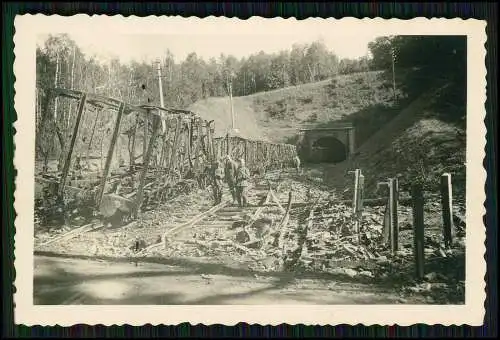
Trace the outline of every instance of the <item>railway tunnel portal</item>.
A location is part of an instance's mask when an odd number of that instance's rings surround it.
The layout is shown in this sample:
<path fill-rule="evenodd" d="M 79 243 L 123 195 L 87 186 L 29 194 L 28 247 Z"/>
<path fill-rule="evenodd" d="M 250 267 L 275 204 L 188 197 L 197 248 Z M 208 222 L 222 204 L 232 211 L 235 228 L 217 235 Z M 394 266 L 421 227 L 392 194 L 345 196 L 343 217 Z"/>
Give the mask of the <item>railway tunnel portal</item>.
<path fill-rule="evenodd" d="M 341 124 L 326 128 L 304 128 L 299 130 L 300 134 L 299 140 L 298 151 L 301 158 L 305 161 L 311 163 L 338 163 L 344 161 L 354 154 L 355 150 L 355 127 L 351 124 Z"/>

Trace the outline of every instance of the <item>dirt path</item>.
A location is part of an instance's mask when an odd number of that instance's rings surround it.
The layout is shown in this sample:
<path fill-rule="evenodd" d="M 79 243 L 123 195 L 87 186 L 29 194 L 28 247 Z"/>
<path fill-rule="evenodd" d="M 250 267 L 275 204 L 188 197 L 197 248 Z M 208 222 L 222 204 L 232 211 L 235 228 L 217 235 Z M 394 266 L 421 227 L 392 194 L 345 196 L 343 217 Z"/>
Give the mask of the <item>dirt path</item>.
<path fill-rule="evenodd" d="M 35 277 L 34 304 L 99 304 L 103 305 L 116 304 L 195 304 L 199 305 L 208 304 L 392 304 L 401 302 L 399 296 L 393 291 L 372 285 L 318 278 L 295 278 L 290 275 L 274 273 L 257 273 L 247 270 L 218 265 L 211 265 L 187 259 L 179 260 L 184 265 L 170 264 L 99 261 L 66 257 L 35 256 Z M 410 303 L 423 303 L 416 299 Z"/>

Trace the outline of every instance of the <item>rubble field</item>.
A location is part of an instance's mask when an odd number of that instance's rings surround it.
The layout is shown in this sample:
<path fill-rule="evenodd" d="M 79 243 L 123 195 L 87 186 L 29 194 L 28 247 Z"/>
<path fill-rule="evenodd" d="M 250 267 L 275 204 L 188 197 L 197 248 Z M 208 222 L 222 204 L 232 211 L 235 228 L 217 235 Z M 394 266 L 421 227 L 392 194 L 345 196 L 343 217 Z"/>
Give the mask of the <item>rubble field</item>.
<path fill-rule="evenodd" d="M 139 262 L 163 259 L 189 259 L 251 270 L 260 276 L 280 272 L 292 273 L 298 277 L 335 280 L 339 278 L 392 288 L 400 297 L 401 304 L 411 300 L 413 296 L 423 297 L 427 303 L 464 303 L 465 258 L 464 225 L 456 223 L 454 237 L 454 246 L 446 250 L 442 242 L 441 212 L 439 202 L 430 200 L 425 203 L 425 280 L 416 281 L 413 248 L 412 208 L 401 204 L 398 211 L 400 231 L 398 251 L 393 254 L 384 241 L 383 224 L 385 207 L 365 207 L 358 235 L 355 231 L 355 221 L 351 207 L 339 200 L 333 192 L 321 187 L 320 182 L 308 173 L 298 174 L 292 170 L 268 172 L 265 176 L 254 177 L 249 194 L 250 206 L 242 209 L 231 203 L 228 189 L 224 187 L 224 199 L 229 203 L 204 217 L 202 221 L 187 227 L 174 234 L 163 236 L 168 230 L 185 223 L 214 206 L 211 189 L 195 189 L 142 214 L 139 219 L 123 226 L 104 225 L 98 218 L 71 226 L 47 226 L 35 225 L 35 251 L 41 253 L 80 255 L 98 259 L 124 258 Z M 64 238 L 67 233 L 82 227 L 86 230 Z M 291 205 L 287 206 L 290 192 L 292 196 Z M 271 187 L 275 196 L 267 196 Z M 269 197 L 268 204 L 261 204 Z"/>

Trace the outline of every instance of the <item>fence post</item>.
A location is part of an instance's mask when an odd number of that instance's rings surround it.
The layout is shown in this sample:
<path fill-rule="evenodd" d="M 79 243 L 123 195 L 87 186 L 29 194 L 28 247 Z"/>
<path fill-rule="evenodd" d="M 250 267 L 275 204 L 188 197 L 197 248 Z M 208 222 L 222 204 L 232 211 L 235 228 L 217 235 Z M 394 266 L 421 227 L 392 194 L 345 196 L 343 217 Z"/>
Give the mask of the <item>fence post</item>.
<path fill-rule="evenodd" d="M 412 186 L 412 190 L 411 195 L 412 195 L 413 213 L 414 239 L 414 253 L 415 257 L 416 271 L 417 279 L 421 280 L 424 276 L 424 262 L 425 258 L 424 253 L 424 201 L 422 189 L 422 186 L 417 184 L 417 185 Z"/>
<path fill-rule="evenodd" d="M 358 186 L 357 201 L 356 208 L 357 206 L 356 217 L 356 231 L 358 242 L 360 241 L 360 228 L 362 221 L 363 208 L 364 192 L 364 176 L 361 172 L 361 169 L 360 172 L 358 179 Z"/>
<path fill-rule="evenodd" d="M 387 182 L 382 182 L 378 183 L 378 187 L 383 186 L 387 186 L 388 190 L 388 197 L 385 215 L 384 216 L 384 241 L 389 242 L 391 249 L 391 253 L 394 254 L 399 248 L 399 235 L 398 212 L 398 201 L 399 197 L 398 188 L 398 178 L 389 178 Z"/>
<path fill-rule="evenodd" d="M 353 199 L 353 207 L 352 207 L 354 215 L 357 211 L 358 195 L 359 177 L 360 173 L 360 169 L 357 169 L 353 171 L 348 171 L 349 174 L 354 174 L 354 187 L 353 194 L 354 192 Z"/>
<path fill-rule="evenodd" d="M 354 187 L 353 194 L 354 192 L 353 199 L 353 207 L 352 207 L 354 218 L 354 231 L 356 235 L 356 237 L 359 243 L 359 223 L 358 216 L 359 210 L 358 212 L 359 198 L 360 191 L 359 187 L 360 182 L 361 170 L 357 169 L 353 171 L 349 171 L 350 174 L 354 174 Z"/>
<path fill-rule="evenodd" d="M 399 191 L 398 178 L 394 178 L 390 180 L 392 190 L 390 190 L 391 198 L 391 209 L 392 207 L 391 215 L 391 219 L 392 231 L 391 233 L 392 237 L 393 251 L 399 251 L 399 235 L 398 212 L 398 207 Z"/>
<path fill-rule="evenodd" d="M 452 243 L 452 230 L 453 226 L 452 203 L 452 191 L 451 174 L 445 172 L 441 177 L 441 200 L 442 208 L 443 226 L 443 230 L 444 242 L 446 247 L 451 247 Z"/>

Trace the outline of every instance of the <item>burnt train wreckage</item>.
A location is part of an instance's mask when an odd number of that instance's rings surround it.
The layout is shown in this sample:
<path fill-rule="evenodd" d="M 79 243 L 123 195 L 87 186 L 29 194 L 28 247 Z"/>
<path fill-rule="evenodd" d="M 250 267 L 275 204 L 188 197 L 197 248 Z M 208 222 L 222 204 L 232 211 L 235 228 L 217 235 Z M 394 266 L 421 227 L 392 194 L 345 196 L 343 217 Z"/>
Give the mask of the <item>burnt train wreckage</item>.
<path fill-rule="evenodd" d="M 135 220 L 141 211 L 152 205 L 157 206 L 182 191 L 191 189 L 196 185 L 204 187 L 210 183 L 206 181 L 208 172 L 213 162 L 228 153 L 235 158 L 244 158 L 251 169 L 259 171 L 292 164 L 297 152 L 294 145 L 276 144 L 230 136 L 214 138 L 214 121 L 204 120 L 191 111 L 172 109 L 148 105 L 135 105 L 97 94 L 59 88 L 48 91 L 42 109 L 47 117 L 50 102 L 59 96 L 78 101 L 77 109 L 68 143 L 62 154 L 59 171 L 48 171 L 48 156 L 57 128 L 53 119 L 42 119 L 37 136 L 37 146 L 44 158 L 42 170 L 35 178 L 38 191 L 35 207 L 42 211 L 39 215 L 49 215 L 55 208 L 66 220 L 69 211 L 79 211 L 86 210 L 88 214 L 109 218 L 118 215 Z M 124 138 L 129 152 L 123 152 Z M 100 168 L 91 162 L 100 159 Z M 96 158 L 95 153 L 100 151 L 101 156 Z"/>

